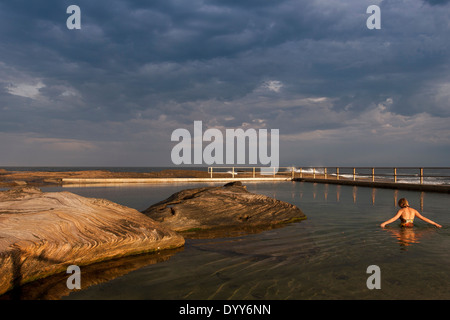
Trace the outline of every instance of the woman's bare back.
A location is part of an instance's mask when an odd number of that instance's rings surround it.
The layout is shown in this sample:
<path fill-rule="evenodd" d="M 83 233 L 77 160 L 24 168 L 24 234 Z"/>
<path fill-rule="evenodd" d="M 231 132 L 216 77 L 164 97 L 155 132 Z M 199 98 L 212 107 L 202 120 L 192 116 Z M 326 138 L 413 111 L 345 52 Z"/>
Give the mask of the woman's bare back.
<path fill-rule="evenodd" d="M 382 223 L 380 226 L 384 228 L 388 224 L 400 218 L 402 227 L 412 227 L 414 218 L 417 217 L 422 220 L 434 225 L 439 228 L 443 227 L 442 226 L 427 218 L 423 216 L 416 210 L 410 207 L 408 202 L 404 197 L 397 202 L 401 208 L 394 217 Z"/>
<path fill-rule="evenodd" d="M 413 220 L 417 213 L 418 212 L 414 209 L 410 207 L 408 207 L 400 209 L 401 214 L 401 218 L 405 220 Z"/>

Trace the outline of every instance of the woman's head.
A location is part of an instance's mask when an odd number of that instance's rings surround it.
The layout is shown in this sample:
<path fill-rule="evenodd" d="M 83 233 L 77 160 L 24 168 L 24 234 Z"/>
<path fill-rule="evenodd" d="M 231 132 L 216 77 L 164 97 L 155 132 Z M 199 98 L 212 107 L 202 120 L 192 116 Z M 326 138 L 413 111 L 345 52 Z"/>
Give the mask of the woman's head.
<path fill-rule="evenodd" d="M 398 205 L 402 208 L 409 207 L 409 204 L 406 198 L 402 198 L 398 201 Z"/>

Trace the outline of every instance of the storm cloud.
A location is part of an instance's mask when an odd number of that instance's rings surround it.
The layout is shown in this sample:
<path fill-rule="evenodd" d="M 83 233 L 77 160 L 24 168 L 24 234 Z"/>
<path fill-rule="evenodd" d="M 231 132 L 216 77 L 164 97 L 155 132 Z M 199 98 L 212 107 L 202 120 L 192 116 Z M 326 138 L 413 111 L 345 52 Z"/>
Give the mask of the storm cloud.
<path fill-rule="evenodd" d="M 18 1 L 0 1 L 0 165 L 170 166 L 171 131 L 180 128 L 192 130 L 194 121 L 203 121 L 205 128 L 253 128 L 280 129 L 280 165 L 446 165 L 450 154 L 450 105 L 450 48 L 449 1 L 419 0 L 365 0 L 333 1 L 279 0 L 275 1 L 229 0 L 75 1 Z M 81 8 L 81 30 L 70 30 L 66 28 L 67 6 L 75 4 Z M 370 30 L 366 27 L 367 7 L 374 4 L 381 8 L 381 30 Z"/>

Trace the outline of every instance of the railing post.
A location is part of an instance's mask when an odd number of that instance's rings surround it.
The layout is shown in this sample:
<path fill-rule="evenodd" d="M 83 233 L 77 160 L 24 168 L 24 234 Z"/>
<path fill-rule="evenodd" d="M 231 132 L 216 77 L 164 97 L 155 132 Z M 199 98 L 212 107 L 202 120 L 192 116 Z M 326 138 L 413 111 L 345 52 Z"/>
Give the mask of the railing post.
<path fill-rule="evenodd" d="M 213 176 L 213 167 L 210 167 L 210 177 L 212 180 Z"/>
<path fill-rule="evenodd" d="M 253 167 L 253 178 L 255 178 L 255 167 Z"/>
<path fill-rule="evenodd" d="M 355 181 L 356 175 L 356 170 L 357 169 L 353 168 L 353 181 Z"/>
<path fill-rule="evenodd" d="M 292 170 L 291 177 L 293 180 L 295 178 L 295 174 L 294 167 L 292 167 L 291 170 Z"/>
<path fill-rule="evenodd" d="M 394 181 L 396 184 L 397 180 L 397 168 L 394 168 Z"/>
<path fill-rule="evenodd" d="M 339 179 L 339 169 L 337 166 L 336 171 L 336 177 L 338 181 Z"/>
<path fill-rule="evenodd" d="M 234 171 L 234 167 L 232 167 L 232 177 L 233 179 L 235 174 Z"/>
<path fill-rule="evenodd" d="M 420 184 L 423 184 L 423 168 L 420 168 Z"/>
<path fill-rule="evenodd" d="M 276 175 L 276 170 L 274 166 L 273 171 L 273 177 L 277 176 Z"/>
<path fill-rule="evenodd" d="M 314 167 L 313 169 L 313 178 L 315 179 L 316 178 L 315 169 Z"/>
<path fill-rule="evenodd" d="M 372 169 L 372 182 L 374 182 L 375 178 L 375 172 L 374 174 L 375 169 L 373 167 Z"/>
<path fill-rule="evenodd" d="M 327 168 L 324 168 L 324 178 L 327 179 Z"/>
<path fill-rule="evenodd" d="M 302 168 L 300 168 L 300 178 L 302 178 L 303 177 L 302 172 Z"/>

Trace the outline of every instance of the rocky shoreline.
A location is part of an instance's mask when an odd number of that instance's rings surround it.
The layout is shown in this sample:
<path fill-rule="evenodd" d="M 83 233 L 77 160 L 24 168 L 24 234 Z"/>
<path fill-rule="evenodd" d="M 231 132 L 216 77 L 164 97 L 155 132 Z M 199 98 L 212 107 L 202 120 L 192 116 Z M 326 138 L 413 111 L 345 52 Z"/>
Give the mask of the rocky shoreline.
<path fill-rule="evenodd" d="M 69 265 L 83 266 L 102 261 L 148 252 L 154 252 L 183 246 L 185 241 L 183 237 L 142 214 L 138 211 L 103 199 L 86 198 L 67 192 L 42 192 L 36 188 L 30 187 L 18 188 L 0 192 L 0 294 L 34 280 L 65 271 Z"/>
<path fill-rule="evenodd" d="M 65 272 L 69 265 L 87 266 L 103 261 L 107 261 L 141 254 L 183 248 L 186 237 L 225 237 L 262 231 L 307 218 L 296 206 L 265 196 L 251 193 L 239 182 L 233 182 L 220 187 L 211 187 L 183 190 L 141 212 L 103 199 L 86 198 L 69 192 L 43 192 L 36 187 L 20 186 L 0 192 L 0 294 L 34 281 Z"/>

